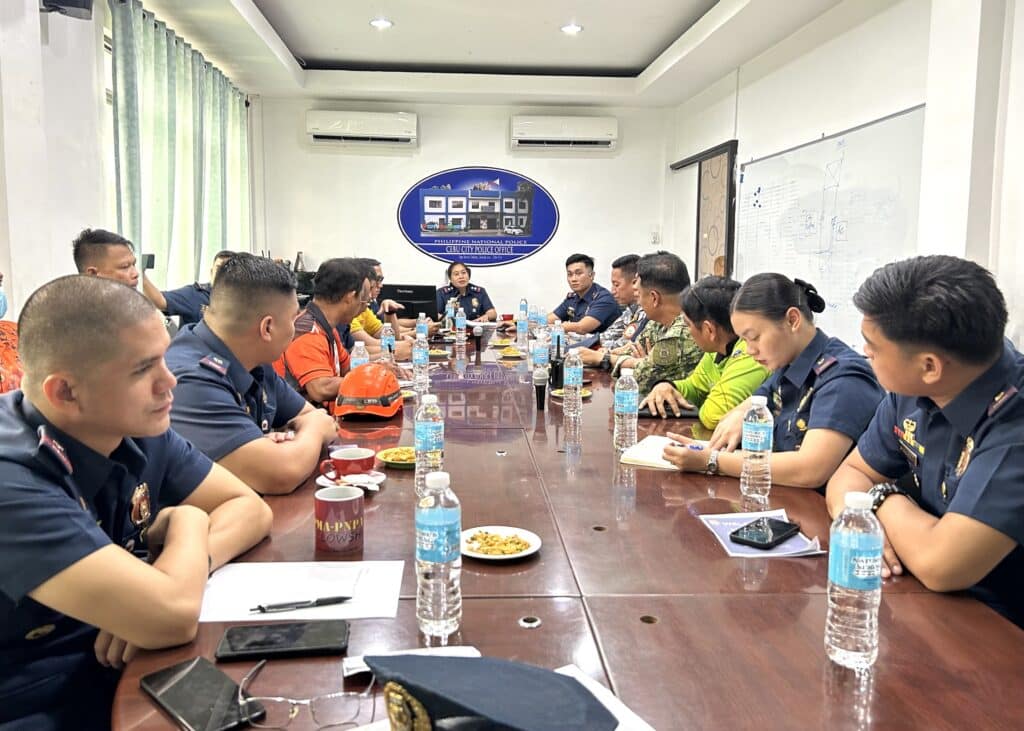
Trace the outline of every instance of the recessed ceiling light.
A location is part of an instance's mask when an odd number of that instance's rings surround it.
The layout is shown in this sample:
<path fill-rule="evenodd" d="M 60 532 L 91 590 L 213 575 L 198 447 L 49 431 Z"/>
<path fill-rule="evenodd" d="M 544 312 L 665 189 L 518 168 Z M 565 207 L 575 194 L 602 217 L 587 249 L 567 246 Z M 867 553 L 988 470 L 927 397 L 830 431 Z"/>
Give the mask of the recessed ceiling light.
<path fill-rule="evenodd" d="M 577 35 L 583 31 L 583 27 L 575 22 L 572 22 L 561 27 L 562 32 L 567 35 L 573 36 Z"/>
<path fill-rule="evenodd" d="M 369 24 L 373 27 L 379 30 L 385 30 L 390 28 L 394 25 L 392 21 L 382 17 L 371 20 Z"/>

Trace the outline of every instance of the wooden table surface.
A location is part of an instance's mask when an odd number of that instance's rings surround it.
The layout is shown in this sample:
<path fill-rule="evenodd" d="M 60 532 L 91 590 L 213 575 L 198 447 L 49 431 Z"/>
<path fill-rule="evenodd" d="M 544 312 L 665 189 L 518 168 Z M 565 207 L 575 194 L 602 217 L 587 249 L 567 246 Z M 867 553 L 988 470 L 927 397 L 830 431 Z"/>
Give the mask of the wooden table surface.
<path fill-rule="evenodd" d="M 696 516 L 747 509 L 735 480 L 619 466 L 611 449 L 612 393 L 608 374 L 586 370 L 594 396 L 584 403 L 580 445 L 567 444 L 560 404 L 553 399 L 538 413 L 528 366 L 501 364 L 485 353 L 483 364 L 449 364 L 432 376 L 432 387 L 446 416 L 445 468 L 462 503 L 462 525 L 510 524 L 538 533 L 544 544 L 539 554 L 521 561 L 497 564 L 463 559 L 464 621 L 452 644 L 473 644 L 486 654 L 553 668 L 572 662 L 613 690 L 655 728 L 1022 728 L 1020 698 L 1024 692 L 1024 632 L 979 603 L 966 597 L 933 595 L 911 576 L 885 581 L 880 619 L 880 655 L 872 672 L 861 679 L 828 663 L 823 650 L 828 558 L 729 559 Z M 416 629 L 412 471 L 389 470 L 381 491 L 366 500 L 365 546 L 361 555 L 339 557 L 313 550 L 313 479 L 291 495 L 267 498 L 275 513 L 271 536 L 238 561 L 406 559 L 397 618 L 351 621 L 350 655 L 425 645 Z M 202 624 L 196 642 L 170 650 L 143 653 L 126 669 L 115 700 L 113 726 L 119 729 L 173 728 L 172 722 L 143 695 L 137 683 L 144 674 L 198 654 L 210 657 L 227 624 Z M 341 688 L 340 658 L 273 660 L 261 674 L 253 691 L 305 697 Z M 822 497 L 813 491 L 774 487 L 769 500 L 827 546 L 829 524 Z M 341 441 L 378 449 L 412 443 L 412 402 L 401 416 L 385 423 L 343 423 Z M 649 419 L 640 421 L 640 435 L 688 429 L 689 422 Z M 237 681 L 251 668 L 251 663 L 220 664 Z M 541 618 L 540 628 L 524 629 L 517 622 L 528 615 Z M 305 713 L 291 727 L 313 728 Z"/>

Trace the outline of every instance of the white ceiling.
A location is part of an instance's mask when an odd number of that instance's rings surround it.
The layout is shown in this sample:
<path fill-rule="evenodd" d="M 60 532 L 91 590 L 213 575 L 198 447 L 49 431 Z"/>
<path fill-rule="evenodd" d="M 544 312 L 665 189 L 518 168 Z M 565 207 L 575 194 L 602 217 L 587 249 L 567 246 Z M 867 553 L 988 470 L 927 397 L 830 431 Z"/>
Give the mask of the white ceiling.
<path fill-rule="evenodd" d="M 681 103 L 838 4 L 840 0 L 524 0 L 500 3 L 490 0 L 187 0 L 143 0 L 144 5 L 200 50 L 244 91 L 269 96 L 296 96 L 350 100 L 520 105 L 671 106 Z M 395 22 L 393 29 L 377 31 L 368 22 L 381 14 Z M 558 28 L 572 20 L 585 28 L 577 37 L 566 37 Z"/>

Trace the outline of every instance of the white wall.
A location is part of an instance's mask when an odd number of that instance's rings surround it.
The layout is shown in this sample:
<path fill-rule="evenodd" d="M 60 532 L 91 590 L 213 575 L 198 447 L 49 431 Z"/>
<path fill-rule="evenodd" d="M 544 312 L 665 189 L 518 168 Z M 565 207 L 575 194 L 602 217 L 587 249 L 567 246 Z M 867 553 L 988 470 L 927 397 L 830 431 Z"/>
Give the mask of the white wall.
<path fill-rule="evenodd" d="M 261 157 L 252 167 L 264 186 L 255 204 L 257 228 L 264 217 L 266 238 L 257 237 L 257 249 L 269 244 L 275 256 L 292 257 L 298 249 L 316 263 L 331 256 L 368 255 L 381 259 L 390 282 L 442 283 L 445 265 L 417 251 L 403 237 L 396 223 L 397 205 L 407 189 L 424 177 L 448 168 L 466 166 L 490 166 L 508 169 L 534 179 L 548 190 L 560 208 L 560 228 L 545 249 L 521 262 L 498 267 L 474 268 L 473 281 L 487 288 L 499 311 L 510 311 L 521 295 L 550 309 L 568 292 L 564 274 L 564 258 L 577 250 L 592 255 L 597 263 L 598 281 L 607 286 L 611 260 L 624 252 L 646 253 L 652 250 L 652 231 L 661 232 L 667 114 L 664 110 L 571 110 L 571 114 L 614 114 L 620 121 L 620 147 L 614 154 L 511 153 L 508 146 L 509 115 L 533 111 L 491 106 L 426 105 L 404 108 L 419 113 L 420 149 L 398 154 L 353 154 L 306 142 L 303 119 L 307 108 L 337 109 L 398 110 L 394 107 L 266 98 L 254 107 L 259 138 L 253 142 Z M 557 114 L 560 110 L 545 109 L 542 113 Z"/>

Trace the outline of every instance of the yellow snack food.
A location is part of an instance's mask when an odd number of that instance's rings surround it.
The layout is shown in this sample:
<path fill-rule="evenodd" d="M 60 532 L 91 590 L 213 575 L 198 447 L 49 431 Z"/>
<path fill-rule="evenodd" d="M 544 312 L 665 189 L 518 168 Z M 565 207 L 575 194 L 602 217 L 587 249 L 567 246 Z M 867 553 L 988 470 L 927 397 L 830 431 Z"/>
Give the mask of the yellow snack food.
<path fill-rule="evenodd" d="M 512 555 L 521 553 L 529 548 L 531 544 L 516 534 L 505 536 L 485 531 L 476 531 L 467 541 L 467 547 L 474 552 L 487 555 Z"/>
<path fill-rule="evenodd" d="M 413 447 L 397 447 L 384 450 L 378 453 L 378 457 L 383 461 L 401 463 L 415 463 L 415 451 Z"/>

